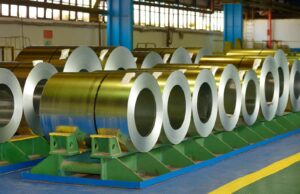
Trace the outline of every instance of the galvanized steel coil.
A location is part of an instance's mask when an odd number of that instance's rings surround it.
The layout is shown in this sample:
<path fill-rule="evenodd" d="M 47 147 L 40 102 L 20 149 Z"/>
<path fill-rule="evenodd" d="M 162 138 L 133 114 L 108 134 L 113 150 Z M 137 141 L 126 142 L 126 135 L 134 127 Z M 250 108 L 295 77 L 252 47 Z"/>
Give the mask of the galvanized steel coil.
<path fill-rule="evenodd" d="M 87 134 L 95 134 L 97 130 L 96 130 L 94 118 L 95 110 L 95 102 L 99 86 L 107 74 L 78 73 L 57 73 L 49 79 L 44 87 L 43 93 L 40 102 L 40 121 L 43 134 L 47 137 L 49 133 L 54 131 L 56 127 L 62 125 L 77 126 L 82 131 Z"/>
<path fill-rule="evenodd" d="M 290 75 L 290 88 L 289 86 L 290 94 L 290 99 L 291 109 L 293 112 L 297 112 L 300 111 L 300 62 L 299 60 L 295 60 L 291 68 Z"/>
<path fill-rule="evenodd" d="M 242 103 L 241 94 L 241 87 L 239 75 L 238 71 L 236 67 L 230 64 L 225 67 L 224 70 L 218 71 L 215 75 L 218 87 L 218 111 L 219 109 L 218 119 L 216 125 L 216 129 L 219 130 L 231 131 L 235 128 L 240 116 L 241 110 L 241 101 Z"/>
<path fill-rule="evenodd" d="M 0 143 L 2 143 L 6 141 L 12 137 L 16 132 L 17 131 L 21 121 L 22 117 L 23 108 L 22 101 L 22 91 L 19 83 L 15 75 L 10 71 L 6 69 L 0 68 Z"/>
<path fill-rule="evenodd" d="M 52 76 L 58 72 L 56 68 L 52 65 L 48 63 L 39 63 L 32 69 L 28 75 L 28 77 L 26 80 L 24 87 L 23 96 L 23 100 L 22 100 L 24 108 L 24 116 L 28 125 L 33 131 L 34 133 L 38 134 L 43 135 L 42 130 L 41 132 L 40 117 L 40 101 L 42 93 L 47 82 Z"/>
<path fill-rule="evenodd" d="M 269 56 L 264 60 L 263 65 L 260 71 L 260 74 L 258 74 L 260 85 L 260 92 L 261 110 L 263 115 L 265 119 L 269 121 L 273 119 L 274 118 L 276 114 L 279 101 L 279 76 L 278 71 L 277 64 L 273 58 L 273 57 Z"/>
<path fill-rule="evenodd" d="M 94 51 L 90 48 L 86 46 L 80 46 L 74 50 L 68 58 L 64 66 L 63 72 L 89 72 L 102 70 L 102 66 L 100 61 L 98 57 Z"/>
<path fill-rule="evenodd" d="M 192 92 L 192 113 L 193 123 L 199 135 L 203 137 L 206 137 L 210 135 L 215 126 L 218 110 L 218 93 L 216 83 L 213 75 L 211 71 L 204 69 L 199 72 L 195 80 L 194 79 L 194 84 Z M 190 80 L 188 75 L 187 78 Z M 192 83 L 189 81 L 190 85 Z"/>
<path fill-rule="evenodd" d="M 163 128 L 164 132 L 168 139 L 172 144 L 177 144 L 183 141 L 189 129 L 191 121 L 191 96 L 190 87 L 186 77 L 181 71 L 173 71 L 168 77 L 163 88 L 162 98 L 163 102 Z M 159 77 L 157 82 L 160 82 Z"/>
<path fill-rule="evenodd" d="M 180 47 L 176 49 L 173 53 L 170 59 L 169 63 L 174 64 L 192 64 L 192 61 L 190 53 L 185 48 L 181 47 Z"/>
<path fill-rule="evenodd" d="M 260 113 L 260 104 L 259 85 L 259 81 L 255 72 L 256 71 L 250 70 L 245 71 L 244 75 L 241 76 L 242 88 L 242 112 L 243 120 L 246 124 L 250 126 L 254 124 L 256 121 Z"/>
<path fill-rule="evenodd" d="M 163 118 L 162 99 L 159 86 L 154 76 L 148 73 L 122 72 L 116 72 L 114 73 L 110 73 L 102 82 L 97 95 L 95 110 L 96 128 L 99 129 L 103 128 L 117 130 L 120 142 L 129 150 L 137 150 L 142 152 L 146 152 L 152 149 L 158 140 L 161 130 Z"/>
<path fill-rule="evenodd" d="M 103 68 L 101 69 L 108 70 L 121 70 L 132 69 L 136 69 L 137 67 L 134 56 L 132 54 L 126 47 L 119 46 L 111 49 L 108 51 L 106 52 L 111 52 L 105 61 L 102 61 Z"/>
<path fill-rule="evenodd" d="M 145 69 L 152 68 L 156 65 L 158 64 L 162 64 L 163 62 L 163 60 L 161 56 L 157 53 L 153 51 L 148 52 L 146 51 L 133 51 L 132 53 L 136 60 L 137 68 L 140 69 Z"/>

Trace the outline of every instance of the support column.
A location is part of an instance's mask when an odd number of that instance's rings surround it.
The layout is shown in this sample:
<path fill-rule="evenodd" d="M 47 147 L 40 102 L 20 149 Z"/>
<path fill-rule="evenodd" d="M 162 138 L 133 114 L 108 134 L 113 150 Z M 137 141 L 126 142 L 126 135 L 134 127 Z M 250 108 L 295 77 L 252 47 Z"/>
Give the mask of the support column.
<path fill-rule="evenodd" d="M 243 38 L 243 9 L 242 4 L 238 3 L 236 4 L 224 4 L 224 42 L 227 41 L 229 41 L 233 43 L 234 46 L 236 43 L 236 39 L 239 38 L 242 42 Z"/>
<path fill-rule="evenodd" d="M 107 34 L 107 45 L 110 46 L 124 46 L 131 50 L 133 47 L 133 0 L 109 0 L 107 1 L 108 5 L 108 13 Z"/>

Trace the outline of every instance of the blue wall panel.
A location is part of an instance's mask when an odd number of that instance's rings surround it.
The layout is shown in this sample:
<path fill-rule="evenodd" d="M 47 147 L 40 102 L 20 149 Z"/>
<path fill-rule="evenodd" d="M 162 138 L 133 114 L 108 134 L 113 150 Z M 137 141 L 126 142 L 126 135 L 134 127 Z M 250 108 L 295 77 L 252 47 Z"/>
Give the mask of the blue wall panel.
<path fill-rule="evenodd" d="M 133 0 L 108 0 L 108 13 L 107 34 L 107 45 L 110 46 L 124 46 L 130 49 L 132 49 L 133 45 Z"/>
<path fill-rule="evenodd" d="M 224 42 L 227 41 L 231 41 L 234 45 L 237 38 L 243 40 L 243 9 L 242 4 L 238 3 L 240 4 L 224 4 Z"/>

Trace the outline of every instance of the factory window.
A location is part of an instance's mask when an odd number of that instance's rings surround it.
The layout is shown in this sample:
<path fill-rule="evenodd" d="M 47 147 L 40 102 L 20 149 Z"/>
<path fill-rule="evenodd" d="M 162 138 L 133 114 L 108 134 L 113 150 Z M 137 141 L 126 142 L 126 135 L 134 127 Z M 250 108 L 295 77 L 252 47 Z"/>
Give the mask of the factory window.
<path fill-rule="evenodd" d="M 138 26 L 146 26 L 167 28 L 165 27 L 197 30 L 214 31 L 223 31 L 224 17 L 223 11 L 217 10 L 210 14 L 207 10 L 201 11 L 197 6 L 191 7 L 185 5 L 164 3 L 163 1 L 134 0 L 134 24 Z M 37 19 L 63 20 L 66 21 L 77 21 L 90 22 L 90 14 L 81 10 L 74 10 L 75 6 L 83 8 L 96 8 L 102 10 L 106 10 L 108 9 L 106 0 L 30 0 L 36 2 L 36 5 L 31 6 L 8 4 L 0 4 L 0 16 L 6 16 L 26 18 Z M 100 22 L 107 23 L 107 16 L 103 15 L 98 15 L 98 19 Z M 52 4 L 52 8 L 45 6 L 46 2 Z M 55 7 L 56 4 L 61 4 L 61 7 Z M 65 7 L 70 5 L 70 10 Z M 93 18 L 97 18 L 93 16 Z"/>
<path fill-rule="evenodd" d="M 0 16 L 5 16 L 25 18 L 36 19 L 64 20 L 78 21 L 82 21 L 89 22 L 90 18 L 90 14 L 86 12 L 79 11 L 73 10 L 77 7 L 88 8 L 94 8 L 95 4 L 98 0 L 29 0 L 36 3 L 29 6 L 24 5 L 4 4 L 0 4 Z M 60 8 L 53 5 L 60 4 L 65 7 Z M 73 7 L 70 11 L 64 6 L 71 6 Z M 46 3 L 52 4 L 52 6 L 47 7 Z M 96 8 L 100 8 L 97 5 Z M 102 4 L 105 2 L 101 2 Z"/>
<path fill-rule="evenodd" d="M 134 9 L 134 24 L 140 26 L 168 27 L 187 29 L 199 30 L 214 31 L 223 31 L 223 27 L 224 13 L 220 10 L 216 10 L 212 13 L 205 12 L 205 14 L 199 10 L 194 10 L 186 8 L 187 7 L 177 5 L 177 7 L 171 6 L 168 4 L 164 4 L 159 1 L 152 1 L 152 3 L 148 3 L 148 1 L 140 0 L 135 0 Z"/>

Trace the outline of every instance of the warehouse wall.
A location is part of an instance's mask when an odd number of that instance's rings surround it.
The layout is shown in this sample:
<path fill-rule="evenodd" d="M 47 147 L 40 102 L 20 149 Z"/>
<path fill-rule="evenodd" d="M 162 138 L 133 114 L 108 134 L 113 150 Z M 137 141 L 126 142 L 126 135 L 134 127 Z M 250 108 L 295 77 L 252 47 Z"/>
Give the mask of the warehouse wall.
<path fill-rule="evenodd" d="M 199 33 L 191 32 L 173 32 L 171 38 L 172 36 L 172 42 L 171 47 L 177 47 L 181 46 L 186 47 L 204 47 L 209 48 L 213 51 L 217 52 L 221 52 L 223 49 L 223 37 L 222 33 L 211 33 L 203 32 Z M 135 30 L 134 35 L 134 47 L 136 47 L 138 43 L 142 43 L 149 42 L 154 43 L 158 47 L 166 47 L 167 36 L 166 32 L 143 31 Z"/>
<path fill-rule="evenodd" d="M 29 37 L 31 45 L 43 45 L 49 40 L 44 38 L 44 30 L 49 30 L 53 32 L 53 38 L 50 39 L 50 43 L 55 46 L 60 45 L 99 45 L 99 26 L 96 24 L 74 23 L 58 21 L 36 20 L 22 20 L 15 18 L 0 18 L 0 46 L 10 44 L 6 38 L 6 43 L 2 37 L 7 37 L 20 36 Z M 222 51 L 222 33 L 192 32 L 172 32 L 172 47 L 184 46 L 187 47 L 208 47 L 215 51 Z M 134 31 L 134 48 L 139 43 L 153 43 L 158 47 L 166 47 L 166 39 L 167 35 L 166 31 L 150 31 L 139 28 Z M 101 37 L 100 41 L 102 46 L 106 44 L 106 33 L 105 26 L 102 26 L 101 32 Z M 17 47 L 21 47 L 21 41 L 19 40 Z"/>
<path fill-rule="evenodd" d="M 283 44 L 287 45 L 291 48 L 300 48 L 300 38 L 299 34 L 300 30 L 300 20 L 298 19 L 276 19 L 274 20 L 273 21 L 273 39 L 275 40 L 279 40 L 283 42 Z M 268 22 L 269 21 L 260 19 L 261 20 L 254 20 L 253 25 L 253 37 L 254 41 L 263 41 L 267 40 L 267 34 Z M 248 27 L 248 31 L 251 31 L 250 27 Z M 246 27 L 247 28 L 247 21 L 246 21 L 245 25 Z M 247 29 L 245 31 L 247 33 Z M 247 36 L 246 33 L 245 36 Z"/>

